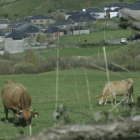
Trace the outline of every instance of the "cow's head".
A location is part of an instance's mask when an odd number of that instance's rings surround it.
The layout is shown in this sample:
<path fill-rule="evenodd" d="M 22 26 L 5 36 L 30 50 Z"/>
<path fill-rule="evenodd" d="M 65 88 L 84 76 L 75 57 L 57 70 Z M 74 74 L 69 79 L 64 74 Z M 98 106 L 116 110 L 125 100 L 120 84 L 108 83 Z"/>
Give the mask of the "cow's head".
<path fill-rule="evenodd" d="M 107 100 L 107 97 L 104 95 L 102 94 L 98 96 L 99 101 L 99 105 L 101 105 L 106 104 Z"/>
<path fill-rule="evenodd" d="M 39 113 L 38 112 L 34 112 L 33 110 L 28 109 L 25 109 L 18 111 L 18 115 L 19 113 L 18 118 L 22 120 L 21 122 L 23 126 L 29 126 L 31 123 L 32 117 L 38 117 Z"/>

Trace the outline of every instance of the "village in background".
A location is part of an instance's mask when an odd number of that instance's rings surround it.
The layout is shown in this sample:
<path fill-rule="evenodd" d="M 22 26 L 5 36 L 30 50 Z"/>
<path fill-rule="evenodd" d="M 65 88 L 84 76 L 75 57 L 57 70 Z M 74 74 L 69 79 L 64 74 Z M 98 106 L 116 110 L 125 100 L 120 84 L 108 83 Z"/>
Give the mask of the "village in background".
<path fill-rule="evenodd" d="M 120 12 L 123 8 L 127 8 L 136 11 L 140 14 L 140 1 L 138 1 L 138 2 L 130 4 L 130 3 L 119 2 L 115 3 L 111 3 L 107 5 L 105 5 L 103 9 L 96 7 L 88 7 L 90 8 L 83 9 L 76 11 L 70 12 L 66 10 L 62 9 L 60 9 L 56 11 L 51 13 L 50 16 L 42 15 L 36 15 L 32 16 L 32 15 L 25 17 L 22 19 L 18 19 L 14 21 L 12 21 L 9 19 L 0 19 L 0 54 L 3 55 L 5 51 L 6 52 L 13 53 L 20 53 L 25 51 L 26 50 L 31 49 L 46 48 L 50 46 L 55 46 L 56 39 L 59 39 L 59 37 L 66 36 L 72 36 L 81 34 L 90 34 L 91 32 L 95 32 L 100 30 L 101 29 L 94 26 L 94 25 L 98 23 L 100 21 L 104 21 L 108 19 L 118 18 L 118 20 L 121 16 Z M 106 25 L 107 26 L 103 28 L 112 28 Z M 127 41 L 124 39 L 122 39 L 122 43 L 123 42 Z M 117 28 L 121 28 L 118 26 Z M 116 28 L 115 26 L 114 29 L 116 29 Z M 58 40 L 57 43 L 59 43 Z"/>

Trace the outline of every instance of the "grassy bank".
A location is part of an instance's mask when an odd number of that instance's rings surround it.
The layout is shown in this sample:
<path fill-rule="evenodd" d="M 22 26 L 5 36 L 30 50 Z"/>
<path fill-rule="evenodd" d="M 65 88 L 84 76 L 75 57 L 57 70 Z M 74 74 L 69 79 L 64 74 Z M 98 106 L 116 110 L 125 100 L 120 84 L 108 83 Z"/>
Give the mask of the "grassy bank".
<path fill-rule="evenodd" d="M 72 43 L 79 42 L 79 38 L 80 36 L 80 41 L 83 42 L 85 41 L 83 40 L 87 40 L 87 42 L 95 42 L 93 43 L 98 42 L 100 42 L 104 40 L 104 39 L 109 40 L 114 39 L 112 40 L 116 39 L 127 38 L 131 35 L 131 30 L 125 30 L 119 29 L 121 30 L 106 30 L 105 33 L 105 39 L 104 36 L 104 30 L 102 31 L 95 32 L 85 35 L 81 35 L 69 36 L 65 36 L 60 38 L 60 43 Z"/>
<path fill-rule="evenodd" d="M 109 103 L 105 106 L 97 106 L 98 100 L 96 96 L 97 95 L 102 92 L 103 87 L 107 80 L 106 76 L 106 72 L 84 69 L 75 69 L 77 70 L 59 71 L 58 80 L 58 104 L 62 103 L 68 107 L 70 116 L 73 123 L 83 124 L 91 121 L 92 116 L 92 112 L 101 111 L 107 111 L 111 109 L 111 104 Z M 44 73 L 35 75 L 31 74 L 32 75 L 8 75 L 4 76 L 0 75 L 0 87 L 2 87 L 7 79 L 10 79 L 15 82 L 19 82 L 26 86 L 30 93 L 32 98 L 32 104 L 31 108 L 33 108 L 39 112 L 39 117 L 32 120 L 32 126 L 33 135 L 41 131 L 46 128 L 55 126 L 52 117 L 52 115 L 55 109 L 56 87 L 56 72 L 54 71 L 52 72 Z M 17 136 L 19 131 L 24 131 L 25 135 L 29 135 L 29 128 L 15 127 L 12 122 L 13 120 L 13 115 L 11 111 L 9 116 L 11 123 L 4 123 L 4 117 L 3 105 L 0 99 L 0 119 L 1 117 L 0 126 L 0 139 L 9 139 Z M 137 75 L 140 75 L 140 72 L 134 73 L 128 73 L 122 72 L 124 73 L 115 73 L 126 78 L 132 77 L 135 83 L 134 90 L 134 99 L 136 102 L 136 99 L 139 94 L 139 84 L 139 79 Z M 110 80 L 120 80 L 123 78 L 110 74 Z M 91 101 L 89 103 L 89 98 L 88 92 L 90 93 Z M 121 100 L 121 97 L 116 99 L 117 101 Z M 120 105 L 120 111 L 124 110 Z M 91 103 L 93 110 L 89 107 Z M 78 97 L 79 95 L 79 101 Z M 87 80 L 86 78 L 87 75 Z"/>

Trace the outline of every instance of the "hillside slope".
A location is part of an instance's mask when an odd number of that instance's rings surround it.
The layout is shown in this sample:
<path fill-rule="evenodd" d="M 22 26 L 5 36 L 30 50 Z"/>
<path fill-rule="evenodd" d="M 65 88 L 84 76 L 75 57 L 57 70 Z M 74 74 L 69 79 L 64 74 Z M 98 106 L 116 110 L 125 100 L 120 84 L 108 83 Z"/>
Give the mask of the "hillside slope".
<path fill-rule="evenodd" d="M 115 2 L 120 1 L 118 0 L 100 0 L 100 3 L 99 0 L 1 0 L 0 3 L 0 12 L 1 17 L 8 17 L 16 19 L 14 18 L 24 17 L 29 15 L 42 14 L 46 14 L 49 12 L 56 11 L 54 10 L 60 9 L 64 9 L 70 11 L 77 10 L 89 7 L 98 7 L 102 8 L 104 6 L 113 2 Z M 120 0 L 121 1 L 131 3 L 135 2 L 137 0 Z"/>

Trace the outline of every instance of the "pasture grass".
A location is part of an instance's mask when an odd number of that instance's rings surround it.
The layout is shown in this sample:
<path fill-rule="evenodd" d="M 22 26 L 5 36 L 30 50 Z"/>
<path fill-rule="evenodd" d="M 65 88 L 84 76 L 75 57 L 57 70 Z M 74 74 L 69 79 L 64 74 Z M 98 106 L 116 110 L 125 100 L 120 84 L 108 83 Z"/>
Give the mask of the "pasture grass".
<path fill-rule="evenodd" d="M 116 2 L 116 0 L 110 1 L 112 0 L 105 0 L 107 1 L 102 0 L 101 2 L 95 1 L 90 0 L 86 2 L 86 1 L 83 0 L 82 3 L 80 0 L 72 1 L 63 0 L 59 1 L 39 0 L 40 1 L 36 0 L 1 0 L 0 3 L 0 7 L 1 5 L 0 11 L 1 15 L 9 14 L 9 18 L 13 18 L 14 19 L 18 18 L 33 15 L 42 14 L 46 15 L 50 10 L 52 12 L 57 10 L 61 7 L 62 9 L 62 6 L 65 10 L 69 11 L 73 11 L 77 10 L 77 6 L 79 10 L 85 8 L 85 4 L 86 5 L 90 7 L 98 7 L 102 8 L 106 5 L 111 3 Z M 137 0 L 125 0 L 125 2 L 133 3 Z M 91 2 L 92 1 L 92 5 L 91 5 L 90 1 Z M 10 4 L 7 4 L 5 3 L 9 3 Z"/>
<path fill-rule="evenodd" d="M 77 46 L 74 46 L 66 48 L 61 48 L 59 51 L 59 53 L 60 57 L 69 56 L 97 56 L 99 54 L 103 54 L 103 46 L 87 46 L 83 47 Z M 44 51 L 37 51 L 37 53 L 40 53 L 38 54 L 44 57 L 53 56 L 51 55 L 56 55 L 57 51 L 56 49 L 47 49 Z M 112 53 L 119 50 L 120 49 L 126 46 L 126 44 L 122 44 L 124 45 L 112 45 L 106 46 L 106 52 L 108 53 Z"/>
<path fill-rule="evenodd" d="M 86 34 L 80 35 L 66 36 L 60 37 L 60 43 L 72 43 L 79 42 L 79 36 L 80 38 L 80 42 L 85 42 L 83 41 L 87 40 L 87 42 L 100 42 L 104 40 L 104 30 L 96 32 L 95 32 L 88 34 L 84 35 Z M 126 38 L 130 37 L 131 33 L 132 34 L 131 30 L 121 29 L 117 30 L 119 29 L 115 30 L 105 30 L 105 38 L 106 40 L 117 39 Z"/>
<path fill-rule="evenodd" d="M 58 105 L 61 103 L 65 105 L 68 108 L 70 117 L 71 117 L 72 123 L 83 124 L 88 123 L 86 122 L 91 122 L 92 116 L 92 112 L 94 113 L 97 111 L 107 111 L 111 109 L 111 104 L 107 102 L 107 105 L 101 106 L 97 106 L 98 100 L 96 96 L 101 93 L 105 83 L 107 83 L 106 72 L 97 70 L 81 69 L 74 69 L 72 70 L 59 71 L 58 78 Z M 47 128 L 54 127 L 54 122 L 52 118 L 53 113 L 55 109 L 56 85 L 56 71 L 51 72 L 44 73 L 33 75 L 35 74 L 24 75 L 26 74 L 20 75 L 0 75 L 0 87 L 2 87 L 7 79 L 11 79 L 14 82 L 18 82 L 24 85 L 28 90 L 31 95 L 32 99 L 32 103 L 31 108 L 39 112 L 39 118 L 33 118 L 32 123 L 32 129 L 33 135 Z M 17 137 L 19 135 L 19 131 L 24 131 L 24 135 L 27 136 L 29 135 L 29 127 L 15 127 L 12 122 L 13 120 L 13 115 L 11 111 L 9 113 L 10 123 L 5 123 L 4 120 L 5 114 L 4 116 L 3 105 L 0 99 L 0 119 L 1 117 L 0 126 L 0 139 L 9 139 Z M 135 83 L 134 90 L 134 99 L 136 102 L 136 99 L 139 94 L 139 77 L 136 75 L 140 75 L 140 72 L 131 73 L 123 72 L 116 73 L 117 74 L 122 77 L 127 78 L 132 77 Z M 117 76 L 113 74 L 110 74 L 110 80 L 121 80 L 122 78 Z M 118 114 L 124 109 L 120 105 Z M 88 91 L 89 91 L 91 98 L 91 102 L 89 100 Z M 94 109 L 92 111 L 90 107 L 90 103 Z M 118 97 L 117 101 L 121 100 L 122 97 Z M 85 70 L 87 74 L 87 78 L 86 80 Z M 77 93 L 79 96 L 79 101 L 77 98 Z M 89 84 L 87 87 L 87 80 Z"/>

